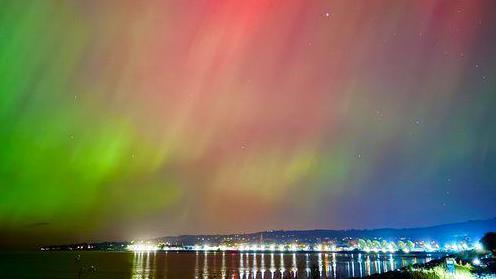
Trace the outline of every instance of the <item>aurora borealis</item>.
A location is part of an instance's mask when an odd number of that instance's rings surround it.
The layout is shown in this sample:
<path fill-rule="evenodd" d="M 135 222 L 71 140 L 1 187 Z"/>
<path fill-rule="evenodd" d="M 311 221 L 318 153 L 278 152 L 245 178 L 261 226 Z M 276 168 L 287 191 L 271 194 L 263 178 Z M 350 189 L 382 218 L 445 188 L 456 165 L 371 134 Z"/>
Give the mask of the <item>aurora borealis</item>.
<path fill-rule="evenodd" d="M 391 1 L 267 0 L 241 1 L 212 0 L 124 1 L 4 1 L 0 1 L 0 235 L 3 241 L 21 241 L 19 236 L 28 236 L 33 243 L 132 238 L 188 233 L 225 233 L 274 229 L 394 227 L 424 225 L 490 217 L 496 212 L 496 114 L 493 107 L 496 103 L 496 2 L 490 0 L 458 1 Z"/>

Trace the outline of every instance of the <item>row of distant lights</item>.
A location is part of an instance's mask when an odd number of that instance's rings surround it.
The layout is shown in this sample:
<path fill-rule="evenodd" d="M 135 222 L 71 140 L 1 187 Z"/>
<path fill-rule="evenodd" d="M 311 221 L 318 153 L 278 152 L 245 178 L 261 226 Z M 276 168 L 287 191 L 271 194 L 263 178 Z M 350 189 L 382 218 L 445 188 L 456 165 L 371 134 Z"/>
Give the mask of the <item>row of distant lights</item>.
<path fill-rule="evenodd" d="M 323 245 L 316 245 L 311 250 L 309 246 L 302 247 L 294 244 L 290 245 L 277 245 L 273 244 L 271 245 L 242 245 L 236 248 L 220 245 L 222 246 L 197 245 L 193 246 L 193 251 L 215 251 L 219 250 L 224 251 L 231 251 L 235 250 L 240 251 L 250 251 L 254 252 L 259 251 L 263 252 L 266 251 L 271 251 L 273 252 L 278 251 L 282 252 L 289 251 L 293 252 L 300 251 L 332 252 L 337 250 L 335 246 Z M 128 250 L 133 251 L 148 252 L 161 250 L 157 245 L 148 243 L 137 243 L 126 246 Z M 364 252 L 369 253 L 371 252 L 376 253 L 382 252 L 383 253 L 394 253 L 401 251 L 408 254 L 411 250 L 407 248 L 395 249 L 393 245 L 389 245 L 389 248 L 364 248 Z M 450 244 L 445 246 L 445 250 L 458 251 L 462 251 L 471 249 L 466 243 L 461 244 Z M 481 243 L 475 243 L 474 248 L 479 251 L 483 249 Z M 428 244 L 425 251 L 428 252 L 432 252 L 437 251 Z M 168 248 L 164 248 L 164 250 L 168 250 Z"/>

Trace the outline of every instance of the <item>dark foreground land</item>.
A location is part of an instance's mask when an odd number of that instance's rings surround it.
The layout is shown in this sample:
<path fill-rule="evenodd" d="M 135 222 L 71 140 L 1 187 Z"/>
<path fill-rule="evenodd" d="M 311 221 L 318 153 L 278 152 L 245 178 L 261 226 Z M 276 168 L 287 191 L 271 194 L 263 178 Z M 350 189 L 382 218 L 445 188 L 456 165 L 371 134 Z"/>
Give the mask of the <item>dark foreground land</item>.
<path fill-rule="evenodd" d="M 424 264 L 416 264 L 393 271 L 386 272 L 381 274 L 374 274 L 366 277 L 373 279 L 394 279 L 398 278 L 415 279 L 432 279 L 455 278 L 496 278 L 496 258 L 491 254 L 479 254 L 473 251 L 463 253 L 434 260 Z M 454 258 L 456 262 L 454 273 L 448 271 L 446 260 L 448 258 Z M 475 258 L 479 259 L 480 263 L 474 264 L 474 260 Z"/>

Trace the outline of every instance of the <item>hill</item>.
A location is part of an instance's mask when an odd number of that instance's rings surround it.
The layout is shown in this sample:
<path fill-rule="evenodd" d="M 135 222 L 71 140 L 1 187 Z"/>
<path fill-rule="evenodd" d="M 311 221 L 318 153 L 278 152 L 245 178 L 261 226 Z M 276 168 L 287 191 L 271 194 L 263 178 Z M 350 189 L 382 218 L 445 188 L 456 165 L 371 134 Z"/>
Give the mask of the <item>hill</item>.
<path fill-rule="evenodd" d="M 393 241 L 401 239 L 422 240 L 433 240 L 442 243 L 463 240 L 478 241 L 487 231 L 496 231 L 496 218 L 479 220 L 417 228 L 404 228 L 400 229 L 392 228 L 368 229 L 361 230 L 357 229 L 345 230 L 327 230 L 323 229 L 313 230 L 286 230 L 268 231 L 242 234 L 186 235 L 167 237 L 161 237 L 156 240 L 164 241 L 175 244 L 190 245 L 207 242 L 211 244 L 216 244 L 225 241 L 244 241 L 251 242 L 260 240 L 280 242 L 285 241 L 317 242 L 325 240 L 341 240 L 347 238 L 382 239 Z"/>

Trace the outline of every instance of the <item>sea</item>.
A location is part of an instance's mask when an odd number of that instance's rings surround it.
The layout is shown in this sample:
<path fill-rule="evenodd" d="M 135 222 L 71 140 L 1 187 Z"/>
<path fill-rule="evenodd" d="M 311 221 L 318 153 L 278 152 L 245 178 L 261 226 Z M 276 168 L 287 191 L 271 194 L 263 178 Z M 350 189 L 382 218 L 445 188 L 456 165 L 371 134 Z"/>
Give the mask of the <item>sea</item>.
<path fill-rule="evenodd" d="M 446 255 L 439 253 L 417 253 L 413 254 L 395 253 L 308 253 L 301 252 L 295 253 L 286 252 L 282 253 L 224 252 L 220 251 L 198 252 L 118 252 L 96 251 L 29 251 L 25 252 L 0 252 L 0 278 L 92 278 L 96 279 L 129 278 L 166 278 L 170 279 L 183 278 L 206 279 L 210 278 L 231 279 L 268 278 L 272 279 L 287 278 L 340 278 L 363 277 L 376 273 L 382 273 L 415 264 L 421 264 Z"/>

